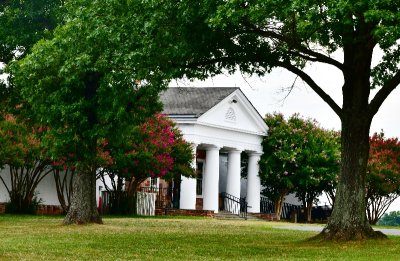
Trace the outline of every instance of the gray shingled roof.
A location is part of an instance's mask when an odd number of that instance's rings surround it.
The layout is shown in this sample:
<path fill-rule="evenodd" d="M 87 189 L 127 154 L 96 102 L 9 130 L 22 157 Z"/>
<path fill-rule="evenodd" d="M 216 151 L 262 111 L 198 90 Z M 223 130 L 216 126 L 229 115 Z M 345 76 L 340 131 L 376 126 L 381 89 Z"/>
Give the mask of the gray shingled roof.
<path fill-rule="evenodd" d="M 189 115 L 193 116 L 198 117 L 206 112 L 239 88 L 237 87 L 233 87 L 229 88 L 225 87 L 189 87 L 191 88 L 183 87 L 173 87 L 168 89 L 161 93 L 160 98 L 164 106 L 163 113 L 169 115 Z"/>

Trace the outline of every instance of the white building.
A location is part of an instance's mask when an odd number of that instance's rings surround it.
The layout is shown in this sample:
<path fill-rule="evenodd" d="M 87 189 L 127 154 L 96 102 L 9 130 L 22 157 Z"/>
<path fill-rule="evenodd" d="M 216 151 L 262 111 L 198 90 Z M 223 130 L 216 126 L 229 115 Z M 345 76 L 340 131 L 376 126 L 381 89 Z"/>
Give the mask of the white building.
<path fill-rule="evenodd" d="M 223 88 L 211 87 L 209 88 L 169 88 L 160 96 L 164 106 L 164 113 L 174 120 L 181 131 L 185 139 L 192 144 L 193 150 L 197 156 L 196 167 L 198 172 L 202 179 L 194 179 L 182 177 L 180 196 L 180 209 L 196 209 L 196 201 L 202 201 L 202 209 L 207 210 L 219 211 L 219 193 L 225 192 L 237 198 L 245 196 L 249 206 L 248 212 L 260 213 L 260 183 L 258 162 L 262 153 L 261 143 L 268 129 L 263 119 L 239 88 Z M 241 152 L 245 152 L 248 156 L 247 188 L 241 192 Z M 220 166 L 221 162 L 227 162 L 227 169 L 226 174 L 224 166 Z M 196 187 L 202 189 L 196 193 Z"/>

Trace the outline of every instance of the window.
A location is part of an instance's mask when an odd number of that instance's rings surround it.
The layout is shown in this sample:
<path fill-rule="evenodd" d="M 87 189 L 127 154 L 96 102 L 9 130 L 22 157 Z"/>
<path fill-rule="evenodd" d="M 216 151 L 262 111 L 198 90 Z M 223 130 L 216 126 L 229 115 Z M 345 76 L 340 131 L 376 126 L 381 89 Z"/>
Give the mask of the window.
<path fill-rule="evenodd" d="M 150 178 L 150 187 L 153 189 L 158 189 L 158 178 Z"/>
<path fill-rule="evenodd" d="M 196 172 L 197 176 L 196 177 L 197 182 L 196 183 L 196 194 L 197 196 L 201 196 L 202 194 L 202 182 L 203 172 L 204 162 L 200 161 L 197 161 Z"/>

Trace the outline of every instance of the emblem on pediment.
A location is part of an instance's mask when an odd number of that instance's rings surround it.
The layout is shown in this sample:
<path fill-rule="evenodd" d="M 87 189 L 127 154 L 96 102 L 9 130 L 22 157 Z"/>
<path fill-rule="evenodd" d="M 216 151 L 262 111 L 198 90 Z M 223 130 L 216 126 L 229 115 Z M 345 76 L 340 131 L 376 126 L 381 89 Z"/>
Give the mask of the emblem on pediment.
<path fill-rule="evenodd" d="M 230 107 L 226 112 L 225 116 L 225 120 L 233 122 L 236 122 L 236 115 L 234 109 Z"/>

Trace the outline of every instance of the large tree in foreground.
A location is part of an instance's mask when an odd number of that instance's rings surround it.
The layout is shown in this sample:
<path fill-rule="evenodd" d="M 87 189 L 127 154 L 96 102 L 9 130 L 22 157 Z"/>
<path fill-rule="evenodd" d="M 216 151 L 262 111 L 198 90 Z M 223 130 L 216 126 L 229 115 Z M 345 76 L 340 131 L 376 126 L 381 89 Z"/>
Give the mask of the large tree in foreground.
<path fill-rule="evenodd" d="M 11 74 L 10 82 L 27 102 L 27 107 L 33 112 L 35 120 L 48 127 L 45 137 L 46 147 L 52 159 L 57 160 L 67 155 L 71 165 L 75 166 L 71 204 L 64 222 L 81 224 L 91 222 L 101 223 L 101 219 L 97 211 L 95 182 L 96 178 L 96 170 L 104 164 L 104 160 L 97 152 L 103 141 L 111 137 L 123 144 L 129 136 L 131 125 L 139 124 L 146 118 L 159 110 L 158 93 L 162 85 L 153 88 L 151 83 L 156 81 L 156 74 L 148 75 L 147 70 L 137 66 L 138 62 L 146 60 L 136 51 L 141 38 L 140 29 L 142 25 L 136 24 L 136 20 L 132 18 L 136 14 L 129 7 L 129 3 L 122 1 L 74 1 L 67 4 L 68 14 L 66 24 L 55 30 L 52 39 L 40 41 L 32 48 L 32 52 L 23 59 L 9 67 Z M 141 82 L 136 79 L 148 79 Z"/>
<path fill-rule="evenodd" d="M 365 184 L 369 147 L 369 132 L 372 119 L 388 96 L 400 83 L 399 56 L 400 20 L 400 2 L 392 0 L 356 0 L 352 1 L 330 0 L 319 1 L 313 0 L 243 0 L 185 1 L 169 1 L 156 2 L 140 1 L 148 18 L 145 26 L 150 34 L 144 36 L 153 39 L 153 44 L 146 50 L 164 48 L 157 56 L 171 68 L 178 68 L 176 76 L 197 77 L 201 78 L 227 71 L 232 72 L 238 69 L 246 73 L 264 75 L 276 67 L 284 68 L 293 73 L 306 83 L 328 104 L 341 120 L 341 173 L 337 188 L 335 205 L 331 218 L 320 236 L 329 239 L 345 240 L 384 237 L 381 233 L 374 231 L 369 224 L 365 214 Z M 316 71 L 321 63 L 331 66 L 342 73 L 344 82 L 342 86 L 343 101 L 341 106 L 336 103 L 323 88 L 323 83 L 319 84 L 303 70 L 306 65 L 316 64 Z M 372 63 L 373 53 L 380 49 L 384 54 L 378 62 Z M 379 89 L 374 97 L 369 96 L 372 88 Z M 335 52 L 343 54 L 338 59 L 331 55 Z"/>

